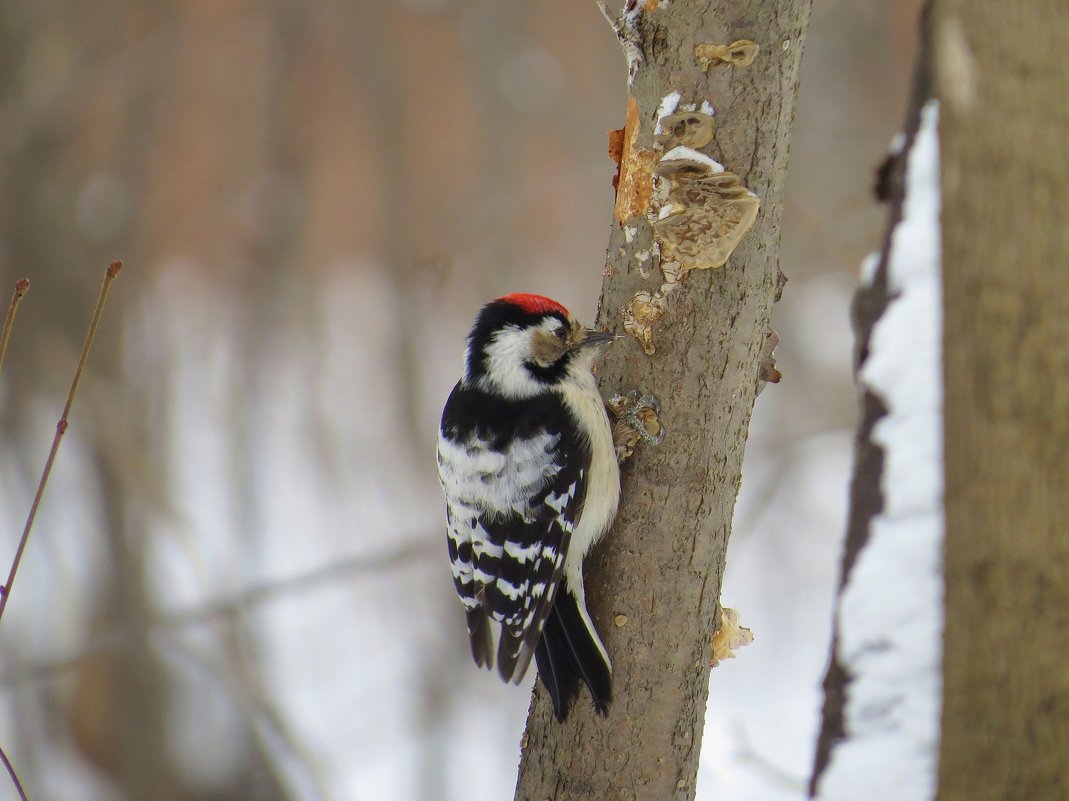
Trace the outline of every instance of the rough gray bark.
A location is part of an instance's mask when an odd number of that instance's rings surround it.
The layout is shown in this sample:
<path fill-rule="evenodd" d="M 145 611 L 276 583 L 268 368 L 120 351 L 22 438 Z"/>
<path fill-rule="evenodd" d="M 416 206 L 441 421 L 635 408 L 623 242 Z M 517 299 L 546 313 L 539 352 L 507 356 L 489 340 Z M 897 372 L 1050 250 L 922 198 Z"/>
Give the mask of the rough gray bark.
<path fill-rule="evenodd" d="M 762 200 L 755 225 L 723 269 L 695 271 L 667 299 L 667 313 L 652 326 L 656 352 L 650 356 L 629 336 L 609 350 L 602 370 L 604 394 L 640 388 L 659 397 L 668 434 L 661 448 L 641 448 L 623 470 L 623 502 L 609 545 L 596 550 L 586 571 L 590 610 L 614 662 L 614 701 L 607 718 L 599 718 L 581 698 L 565 724 L 558 724 L 540 684 L 536 690 L 525 735 L 516 798 L 525 801 L 576 799 L 693 799 L 708 688 L 711 639 L 719 622 L 719 598 L 725 554 L 768 323 L 783 282 L 778 263 L 782 195 L 809 2 L 805 0 L 741 3 L 718 0 L 704 5 L 644 3 L 634 33 L 642 54 L 630 90 L 636 104 L 623 163 L 634 166 L 659 149 L 653 134 L 662 97 L 677 90 L 686 104 L 708 100 L 716 109 L 714 140 L 705 149 Z M 642 215 L 613 220 L 598 326 L 622 332 L 621 311 L 637 291 L 655 292 L 664 280 L 656 260 L 643 262 L 641 254 L 653 245 L 653 230 Z M 756 59 L 747 68 L 720 64 L 705 72 L 693 53 L 696 43 L 727 44 L 748 39 L 761 45 Z"/>
<path fill-rule="evenodd" d="M 1069 140 L 1069 79 L 1063 56 L 1069 46 L 1069 16 L 1059 0 L 1022 4 L 941 0 L 934 5 L 933 32 L 942 146 L 946 517 L 944 683 L 938 800 L 945 801 L 1020 798 L 1035 801 L 1069 798 L 1069 671 L 1065 666 L 1069 648 L 1069 455 L 1069 230 L 1064 224 L 1069 188 Z"/>

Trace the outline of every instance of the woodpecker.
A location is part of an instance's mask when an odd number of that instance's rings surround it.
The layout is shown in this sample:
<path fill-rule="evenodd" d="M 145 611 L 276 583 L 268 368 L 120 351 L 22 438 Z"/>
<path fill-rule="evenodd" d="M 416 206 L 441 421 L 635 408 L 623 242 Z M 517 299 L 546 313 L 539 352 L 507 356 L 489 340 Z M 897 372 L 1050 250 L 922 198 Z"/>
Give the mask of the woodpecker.
<path fill-rule="evenodd" d="M 611 663 L 586 608 L 582 560 L 611 526 L 619 504 L 620 480 L 609 420 L 591 369 L 598 347 L 616 336 L 584 327 L 561 304 L 540 295 L 514 293 L 488 303 L 479 312 L 467 340 L 463 374 L 445 404 L 438 436 L 437 459 L 440 481 L 446 501 L 447 545 L 455 586 L 465 610 L 472 655 L 478 666 L 493 670 L 495 651 L 498 673 L 505 682 L 521 683 L 533 656 L 558 720 L 564 720 L 582 682 L 589 688 L 596 711 L 604 715 L 611 700 Z"/>

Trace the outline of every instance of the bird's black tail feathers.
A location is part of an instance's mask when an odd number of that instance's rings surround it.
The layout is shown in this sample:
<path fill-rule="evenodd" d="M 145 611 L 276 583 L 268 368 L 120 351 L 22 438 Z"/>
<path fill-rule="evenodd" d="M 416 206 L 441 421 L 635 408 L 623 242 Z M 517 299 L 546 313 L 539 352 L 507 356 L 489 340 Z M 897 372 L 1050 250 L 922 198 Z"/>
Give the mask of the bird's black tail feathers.
<path fill-rule="evenodd" d="M 536 648 L 535 657 L 539 676 L 551 697 L 557 719 L 562 722 L 566 717 L 571 703 L 578 694 L 580 681 L 586 684 L 590 691 L 596 711 L 604 716 L 611 701 L 611 668 L 602 654 L 596 632 L 589 629 L 579 609 L 577 596 L 562 582 Z"/>

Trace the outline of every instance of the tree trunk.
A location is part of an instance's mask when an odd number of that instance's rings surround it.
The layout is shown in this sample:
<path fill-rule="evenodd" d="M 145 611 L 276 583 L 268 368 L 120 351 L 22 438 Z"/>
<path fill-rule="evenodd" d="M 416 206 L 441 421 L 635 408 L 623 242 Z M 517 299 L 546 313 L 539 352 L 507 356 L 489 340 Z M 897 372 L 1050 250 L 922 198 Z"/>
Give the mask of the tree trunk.
<path fill-rule="evenodd" d="M 844 640 L 853 635 L 855 643 L 859 634 L 872 641 L 885 637 L 885 631 L 843 632 L 842 612 L 858 561 L 870 543 L 877 520 L 887 512 L 884 490 L 886 453 L 876 434 L 877 425 L 888 417 L 888 403 L 879 390 L 866 384 L 861 374 L 869 357 L 875 328 L 901 292 L 889 275 L 896 228 L 902 223 L 907 195 L 907 166 L 921 127 L 922 109 L 931 97 L 929 30 L 926 11 L 920 26 L 919 49 L 910 104 L 907 111 L 901 147 L 889 155 L 877 172 L 876 198 L 888 203 L 888 226 L 872 273 L 857 289 L 851 309 L 855 339 L 854 371 L 861 395 L 860 414 L 854 445 L 854 463 L 849 494 L 849 506 L 841 569 L 837 590 L 828 668 L 823 681 L 824 700 L 808 793 L 811 798 L 832 798 L 843 792 L 858 792 L 856 786 L 822 791 L 821 784 L 836 748 L 851 736 L 865 736 L 848 720 L 852 712 L 861 712 L 860 708 L 851 709 L 850 684 L 859 677 L 851 673 L 850 656 L 844 652 Z M 874 782 L 894 781 L 887 776 L 902 768 L 885 760 L 886 774 L 869 771 Z M 907 750 L 915 747 L 918 726 L 911 726 L 909 732 L 898 729 Z M 855 753 L 845 757 L 859 766 L 864 758 Z M 868 668 L 886 680 L 887 674 L 877 666 Z M 938 648 L 937 640 L 932 639 L 925 647 Z M 890 737 L 873 748 L 887 747 Z M 887 718 L 878 724 L 888 731 Z M 938 617 L 939 611 L 933 607 L 930 615 Z M 918 685 L 913 684 L 909 692 L 918 692 Z M 866 771 L 860 767 L 853 775 Z M 905 696 L 899 692 L 900 705 Z M 907 531 L 907 539 L 916 536 Z M 930 655 L 937 664 L 937 655 Z"/>
<path fill-rule="evenodd" d="M 631 336 L 609 349 L 602 371 L 605 395 L 638 388 L 659 397 L 667 436 L 660 448 L 641 447 L 623 470 L 623 499 L 616 526 L 588 563 L 587 584 L 591 612 L 613 660 L 614 701 L 606 719 L 580 700 L 564 725 L 556 722 L 547 696 L 538 683 L 524 740 L 516 798 L 525 801 L 577 799 L 693 799 L 707 696 L 712 637 L 720 619 L 719 593 L 750 415 L 755 398 L 770 315 L 784 282 L 778 264 L 782 196 L 803 41 L 809 10 L 809 0 L 741 3 L 718 0 L 704 5 L 646 2 L 628 15 L 621 31 L 632 72 L 616 218 L 611 230 L 599 325 L 623 333 L 623 309 L 643 290 L 655 297 L 651 355 Z M 650 173 L 662 150 L 654 134 L 663 97 L 679 91 L 682 105 L 708 102 L 716 109 L 714 138 L 706 149 L 761 200 L 755 224 L 724 268 L 691 272 L 678 283 L 647 219 Z M 695 55 L 696 43 L 728 44 L 750 39 L 761 47 L 752 64 L 711 63 L 707 72 Z"/>
<path fill-rule="evenodd" d="M 1069 675 L 1064 666 L 1069 647 L 1069 550 L 1065 521 L 1069 518 L 1069 460 L 1064 452 L 1069 436 L 1069 234 L 1061 223 L 1069 185 L 1066 173 L 1069 78 L 1056 61 L 1069 43 L 1069 21 L 1054 3 L 1017 6 L 938 0 L 923 28 L 923 53 L 906 152 L 917 126 L 918 109 L 931 94 L 939 98 L 942 222 L 945 531 L 945 617 L 942 660 L 942 712 L 936 797 L 941 801 L 1000 799 L 1063 799 L 1069 797 L 1069 774 L 1063 763 L 1069 748 Z M 813 782 L 814 792 L 835 740 L 842 736 L 842 695 L 848 679 L 836 661 L 829 671 L 824 723 Z M 851 520 L 881 512 L 880 477 L 864 479 L 865 457 L 856 470 Z M 883 264 L 869 297 L 861 296 L 862 320 L 878 318 L 888 301 Z M 848 537 L 845 577 L 860 546 L 852 527 Z M 861 353 L 865 352 L 871 322 L 862 326 Z M 871 755 L 887 764 L 894 754 Z M 901 175 L 901 163 L 886 174 Z"/>
<path fill-rule="evenodd" d="M 935 5 L 934 32 L 937 89 L 942 99 L 946 502 L 944 686 L 938 798 L 942 801 L 1024 798 L 1034 801 L 1069 798 L 1069 668 L 1069 453 L 1069 229 L 1065 224 L 1069 187 L 1069 103 L 1069 76 L 1062 63 L 1069 46 L 1069 17 L 1061 0 L 1022 4 L 946 0 Z"/>

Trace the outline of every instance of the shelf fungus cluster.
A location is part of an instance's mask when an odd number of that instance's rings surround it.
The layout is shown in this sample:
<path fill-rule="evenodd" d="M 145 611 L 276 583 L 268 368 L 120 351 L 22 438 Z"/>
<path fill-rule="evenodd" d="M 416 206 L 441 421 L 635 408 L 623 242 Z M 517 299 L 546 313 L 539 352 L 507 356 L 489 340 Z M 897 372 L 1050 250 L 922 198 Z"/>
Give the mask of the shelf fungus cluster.
<path fill-rule="evenodd" d="M 654 169 L 655 179 L 661 183 L 655 190 L 655 201 L 660 194 L 663 198 L 652 223 L 657 240 L 662 245 L 662 257 L 677 261 L 684 270 L 718 268 L 723 266 L 739 243 L 755 222 L 760 204 L 758 198 L 743 186 L 739 177 L 703 154 L 685 147 L 677 147 L 665 155 Z"/>
<path fill-rule="evenodd" d="M 648 216 L 661 250 L 662 260 L 675 260 L 683 270 L 721 268 L 755 221 L 760 204 L 758 198 L 743 185 L 739 177 L 699 150 L 713 141 L 713 117 L 701 111 L 685 111 L 665 115 L 659 119 L 657 138 L 662 147 L 662 155 L 653 168 L 653 190 Z"/>
<path fill-rule="evenodd" d="M 757 219 L 760 200 L 743 185 L 739 177 L 699 150 L 712 142 L 714 131 L 712 114 L 695 110 L 676 112 L 671 109 L 660 117 L 655 137 L 661 147 L 658 159 L 655 150 L 644 150 L 641 161 L 647 172 L 645 191 L 636 188 L 635 171 L 626 176 L 631 180 L 620 182 L 628 201 L 628 212 L 644 210 L 658 246 L 664 283 L 657 291 L 638 291 L 623 309 L 624 330 L 636 338 L 647 355 L 655 354 L 652 325 L 668 311 L 667 297 L 692 270 L 721 268 Z"/>
<path fill-rule="evenodd" d="M 654 247 L 638 251 L 634 254 L 639 273 L 646 278 L 646 264 L 653 255 L 665 279 L 659 289 L 637 291 L 622 310 L 625 332 L 636 338 L 647 355 L 654 355 L 653 325 L 668 312 L 667 296 L 682 284 L 690 271 L 722 268 L 757 219 L 760 199 L 746 188 L 739 176 L 700 150 L 715 140 L 714 110 L 707 100 L 681 106 L 681 92 L 671 92 L 662 99 L 657 110 L 653 142 L 647 145 L 640 133 L 641 114 L 635 96 L 629 95 L 625 128 L 610 133 L 609 154 L 617 163 L 615 217 L 622 227 L 626 242 L 633 242 L 637 233 L 636 218 L 645 219 L 653 230 Z M 751 64 L 760 49 L 753 41 L 739 40 L 728 45 L 696 44 L 694 57 L 705 70 L 722 63 L 741 69 Z"/>

